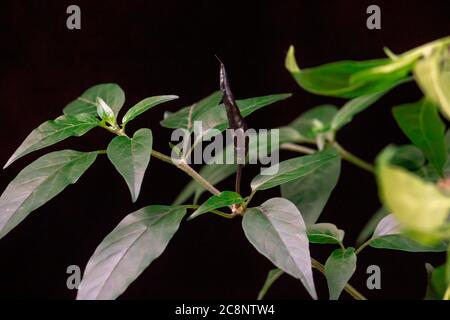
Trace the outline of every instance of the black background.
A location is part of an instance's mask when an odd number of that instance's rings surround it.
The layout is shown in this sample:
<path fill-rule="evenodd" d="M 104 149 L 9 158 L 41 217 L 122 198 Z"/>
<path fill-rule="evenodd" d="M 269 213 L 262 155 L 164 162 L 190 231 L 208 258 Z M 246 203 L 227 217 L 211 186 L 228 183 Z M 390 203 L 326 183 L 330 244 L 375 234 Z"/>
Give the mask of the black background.
<path fill-rule="evenodd" d="M 58 116 L 65 105 L 87 88 L 97 83 L 116 82 L 125 90 L 127 108 L 147 96 L 176 93 L 181 99 L 153 109 L 129 125 L 129 133 L 143 126 L 153 129 L 155 149 L 168 153 L 169 131 L 158 126 L 165 110 L 175 110 L 200 99 L 218 88 L 218 63 L 213 54 L 218 54 L 226 64 L 236 97 L 243 98 L 281 92 L 294 92 L 292 98 L 259 111 L 248 118 L 249 125 L 256 128 L 269 128 L 286 124 L 307 109 L 319 104 L 330 103 L 342 105 L 343 100 L 311 95 L 298 87 L 282 64 L 289 44 L 295 44 L 300 67 L 307 67 L 342 59 L 369 59 L 383 56 L 383 45 L 397 53 L 450 34 L 449 20 L 450 4 L 447 0 L 437 1 L 242 1 L 238 3 L 207 1 L 180 2 L 170 1 L 10 1 L 2 0 L 0 6 L 0 148 L 0 163 L 4 164 L 30 131 L 44 121 Z M 66 266 L 76 264 L 83 269 L 98 244 L 126 214 L 149 204 L 169 204 L 190 178 L 153 158 L 137 203 L 131 204 L 127 186 L 103 155 L 77 183 L 36 211 L 0 241 L 0 297 L 73 299 L 77 293 L 66 288 Z M 184 222 L 164 253 L 132 284 L 121 298 L 254 299 L 272 265 L 252 248 L 243 235 L 239 218 L 229 221 L 213 216 L 206 216 L 188 223 Z M 384 251 L 368 248 L 358 258 L 358 269 L 350 282 L 370 299 L 423 298 L 426 283 L 425 262 L 442 263 L 444 255 Z M 392 106 L 418 99 L 421 93 L 413 83 L 396 89 L 371 108 L 360 115 L 337 136 L 347 149 L 371 161 L 387 143 L 407 143 L 389 112 Z M 375 182 L 369 174 L 344 162 L 339 183 L 319 221 L 334 223 L 346 231 L 346 245 L 352 245 L 359 231 L 379 206 Z M 112 135 L 96 128 L 81 138 L 73 138 L 20 159 L 0 175 L 0 187 L 2 191 L 26 164 L 49 151 L 70 148 L 87 151 L 105 148 Z M 269 298 L 303 299 L 309 297 L 299 281 L 283 276 L 268 293 Z M 82 13 L 82 30 L 69 32 L 66 27 L 66 7 L 71 4 L 80 5 Z M 382 11 L 382 29 L 373 31 L 366 29 L 366 7 L 371 4 L 379 4 Z M 369 291 L 366 287 L 366 267 L 378 263 L 382 272 L 382 290 Z M 312 246 L 312 255 L 323 262 L 331 251 L 331 246 Z M 327 289 L 322 275 L 314 273 L 320 297 L 327 298 Z M 277 191 L 258 193 L 255 204 L 278 195 Z M 258 168 L 246 168 L 243 179 L 247 186 Z M 231 179 L 219 185 L 220 189 L 233 188 Z M 283 159 L 294 154 L 282 153 Z"/>

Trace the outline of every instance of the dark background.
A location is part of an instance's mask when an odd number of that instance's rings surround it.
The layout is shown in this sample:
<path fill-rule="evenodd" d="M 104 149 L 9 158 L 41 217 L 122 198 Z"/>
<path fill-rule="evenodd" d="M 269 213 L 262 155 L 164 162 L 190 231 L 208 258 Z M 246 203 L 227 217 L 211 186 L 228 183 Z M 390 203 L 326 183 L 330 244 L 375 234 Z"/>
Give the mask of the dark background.
<path fill-rule="evenodd" d="M 325 103 L 343 104 L 343 100 L 311 95 L 301 90 L 284 68 L 284 58 L 289 44 L 295 44 L 300 67 L 307 67 L 342 59 L 369 59 L 383 56 L 383 45 L 399 53 L 424 43 L 450 34 L 449 16 L 450 1 L 436 1 L 243 1 L 239 3 L 206 1 L 183 2 L 167 1 L 1 1 L 0 5 L 0 148 L 0 163 L 4 164 L 30 131 L 44 121 L 58 116 L 65 105 L 91 85 L 106 82 L 115 82 L 122 86 L 127 95 L 126 108 L 148 96 L 163 94 L 177 94 L 181 99 L 153 109 L 129 125 L 129 132 L 144 126 L 153 129 L 155 149 L 168 153 L 169 131 L 158 126 L 165 110 L 175 110 L 200 99 L 218 88 L 218 63 L 213 54 L 218 54 L 226 63 L 235 94 L 239 98 L 284 92 L 295 93 L 291 99 L 266 108 L 248 117 L 249 126 L 260 128 L 270 128 L 286 124 L 308 108 Z M 126 184 L 105 157 L 100 157 L 79 181 L 39 209 L 0 241 L 0 297 L 73 299 L 77 293 L 66 288 L 66 266 L 76 264 L 83 269 L 98 244 L 126 214 L 149 204 L 169 204 L 189 180 L 188 176 L 155 159 L 151 161 L 138 202 L 132 205 Z M 238 219 L 229 221 L 213 216 L 206 216 L 189 223 L 184 222 L 163 255 L 153 263 L 121 297 L 125 299 L 138 298 L 255 298 L 271 266 L 245 239 Z M 416 254 L 367 248 L 358 258 L 358 270 L 350 282 L 370 299 L 423 298 L 426 282 L 425 262 L 442 263 L 444 254 Z M 371 108 L 361 114 L 337 136 L 345 147 L 370 162 L 386 144 L 408 142 L 396 126 L 390 112 L 391 106 L 418 99 L 421 93 L 413 83 L 396 89 Z M 352 245 L 359 231 L 379 206 L 375 182 L 369 174 L 344 162 L 340 181 L 319 221 L 334 223 L 346 231 L 346 245 Z M 87 151 L 105 148 L 112 136 L 99 128 L 80 138 L 73 138 L 20 159 L 0 175 L 0 187 L 2 191 L 24 166 L 49 151 L 70 148 Z M 284 275 L 267 294 L 271 298 L 303 299 L 309 297 L 299 281 Z M 66 7 L 71 4 L 80 5 L 82 13 L 82 28 L 79 32 L 66 30 Z M 382 269 L 382 290 L 369 291 L 366 287 L 366 267 L 377 263 Z M 369 4 L 379 4 L 382 11 L 382 29 L 373 31 L 366 29 L 366 9 Z M 312 246 L 312 255 L 323 262 L 334 247 L 328 246 Z M 315 272 L 315 280 L 320 297 L 327 298 L 327 290 L 323 276 Z M 255 199 L 255 205 L 279 192 L 260 192 Z M 248 168 L 243 174 L 247 186 L 258 168 Z M 233 178 L 219 185 L 220 189 L 233 188 Z M 284 158 L 294 154 L 282 153 Z"/>

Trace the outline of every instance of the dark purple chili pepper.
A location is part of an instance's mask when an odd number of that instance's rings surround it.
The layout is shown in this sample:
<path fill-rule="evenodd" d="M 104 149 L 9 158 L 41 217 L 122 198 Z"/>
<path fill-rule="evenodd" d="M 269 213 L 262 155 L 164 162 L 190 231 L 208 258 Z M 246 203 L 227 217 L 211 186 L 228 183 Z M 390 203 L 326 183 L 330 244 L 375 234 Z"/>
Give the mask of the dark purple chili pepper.
<path fill-rule="evenodd" d="M 226 109 L 229 127 L 234 130 L 234 146 L 237 156 L 237 168 L 235 188 L 236 192 L 240 194 L 240 183 L 242 174 L 242 170 L 245 163 L 245 159 L 248 152 L 248 140 L 245 135 L 247 127 L 246 123 L 240 112 L 233 95 L 224 65 L 220 59 L 216 56 L 220 63 L 220 88 L 223 94 L 223 102 Z"/>

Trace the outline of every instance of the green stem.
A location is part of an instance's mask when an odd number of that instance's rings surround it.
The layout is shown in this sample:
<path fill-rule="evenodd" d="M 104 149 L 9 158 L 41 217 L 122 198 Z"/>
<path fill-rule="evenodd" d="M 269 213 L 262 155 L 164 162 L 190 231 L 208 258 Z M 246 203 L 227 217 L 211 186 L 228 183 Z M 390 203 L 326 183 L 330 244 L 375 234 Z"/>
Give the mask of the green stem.
<path fill-rule="evenodd" d="M 213 194 L 218 196 L 221 192 L 211 184 L 184 161 L 181 161 L 177 163 L 172 162 L 172 165 L 173 164 L 181 170 L 190 176 L 195 180 L 207 190 Z M 153 156 L 153 151 L 152 154 Z"/>
<path fill-rule="evenodd" d="M 375 169 L 373 165 L 359 158 L 343 148 L 337 141 L 331 142 L 338 151 L 342 158 L 367 171 L 371 173 L 375 173 Z"/>
<path fill-rule="evenodd" d="M 247 198 L 243 205 L 244 209 L 245 210 L 248 206 L 248 205 L 252 199 L 255 194 L 256 194 L 257 190 L 253 190 L 255 191 L 252 191 L 250 195 Z"/>
<path fill-rule="evenodd" d="M 283 143 L 282 145 L 281 143 L 280 149 L 292 151 L 307 154 L 312 154 L 316 152 L 316 150 L 308 147 L 292 143 Z"/>
<path fill-rule="evenodd" d="M 372 239 L 370 239 L 368 240 L 363 243 L 356 249 L 355 253 L 356 255 L 358 254 L 371 243 Z"/>
<path fill-rule="evenodd" d="M 219 216 L 229 219 L 231 219 L 237 216 L 236 214 L 231 214 L 225 213 L 221 211 L 217 210 L 211 210 L 207 212 L 210 212 Z M 182 207 L 186 208 L 187 209 L 197 209 L 201 206 L 199 205 L 183 205 Z"/>
<path fill-rule="evenodd" d="M 365 297 L 353 287 L 349 284 L 347 283 L 344 288 L 344 290 L 350 294 L 354 299 L 359 300 L 367 300 L 367 298 Z M 313 258 L 311 258 L 312 266 L 312 267 L 316 269 L 320 272 L 325 275 L 325 270 L 323 265 L 319 262 Z"/>

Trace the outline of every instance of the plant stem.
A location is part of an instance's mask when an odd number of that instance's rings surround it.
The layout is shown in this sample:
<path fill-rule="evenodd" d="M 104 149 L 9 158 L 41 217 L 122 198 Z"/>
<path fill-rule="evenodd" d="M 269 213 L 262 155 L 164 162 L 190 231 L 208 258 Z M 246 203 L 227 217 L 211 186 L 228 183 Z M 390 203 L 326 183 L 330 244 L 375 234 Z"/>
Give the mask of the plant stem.
<path fill-rule="evenodd" d="M 374 166 L 371 164 L 359 158 L 343 148 L 338 142 L 334 141 L 332 143 L 334 146 L 338 151 L 342 158 L 365 170 L 371 173 L 375 172 Z"/>
<path fill-rule="evenodd" d="M 171 162 L 173 164 L 181 170 L 190 176 L 195 180 L 207 190 L 213 194 L 218 196 L 221 192 L 210 183 L 203 177 L 198 173 L 184 161 L 181 161 L 178 163 Z M 153 151 L 152 154 L 153 156 Z"/>
<path fill-rule="evenodd" d="M 363 243 L 356 249 L 355 253 L 356 255 L 358 254 L 366 247 L 371 243 L 372 239 L 370 239 L 368 240 Z"/>
<path fill-rule="evenodd" d="M 281 143 L 280 149 L 292 151 L 307 154 L 312 154 L 316 152 L 316 150 L 308 147 L 292 143 L 283 143 L 282 145 Z"/>
<path fill-rule="evenodd" d="M 237 216 L 236 214 L 229 214 L 222 212 L 218 210 L 212 210 L 208 211 L 219 216 L 229 219 L 231 219 Z M 186 208 L 187 209 L 196 209 L 200 207 L 200 205 L 183 205 L 182 207 Z"/>
<path fill-rule="evenodd" d="M 370 164 L 359 158 L 346 150 L 340 145 L 335 141 L 330 143 L 332 143 L 338 151 L 342 158 L 367 171 L 374 173 L 374 167 Z M 307 154 L 312 154 L 318 151 L 317 150 L 301 145 L 296 144 L 292 143 L 283 143 L 280 147 L 280 149 L 292 151 Z"/>
<path fill-rule="evenodd" d="M 252 191 L 250 195 L 247 198 L 243 205 L 244 207 L 245 210 L 252 199 L 255 194 L 256 194 L 257 190 L 253 190 L 255 191 Z"/>
<path fill-rule="evenodd" d="M 354 299 L 359 300 L 367 300 L 367 298 L 366 298 L 353 287 L 349 284 L 347 283 L 344 288 L 344 290 L 348 292 Z M 325 275 L 325 273 L 324 266 L 319 262 L 313 258 L 311 258 L 312 266 L 312 267 L 316 269 L 320 272 Z"/>
<path fill-rule="evenodd" d="M 218 196 L 221 192 L 210 183 L 198 173 L 184 161 L 182 160 L 177 163 L 173 161 L 172 160 L 169 156 L 163 154 L 155 150 L 152 150 L 151 155 L 154 157 L 171 164 L 175 166 L 190 176 L 200 184 L 207 190 L 213 194 Z"/>

